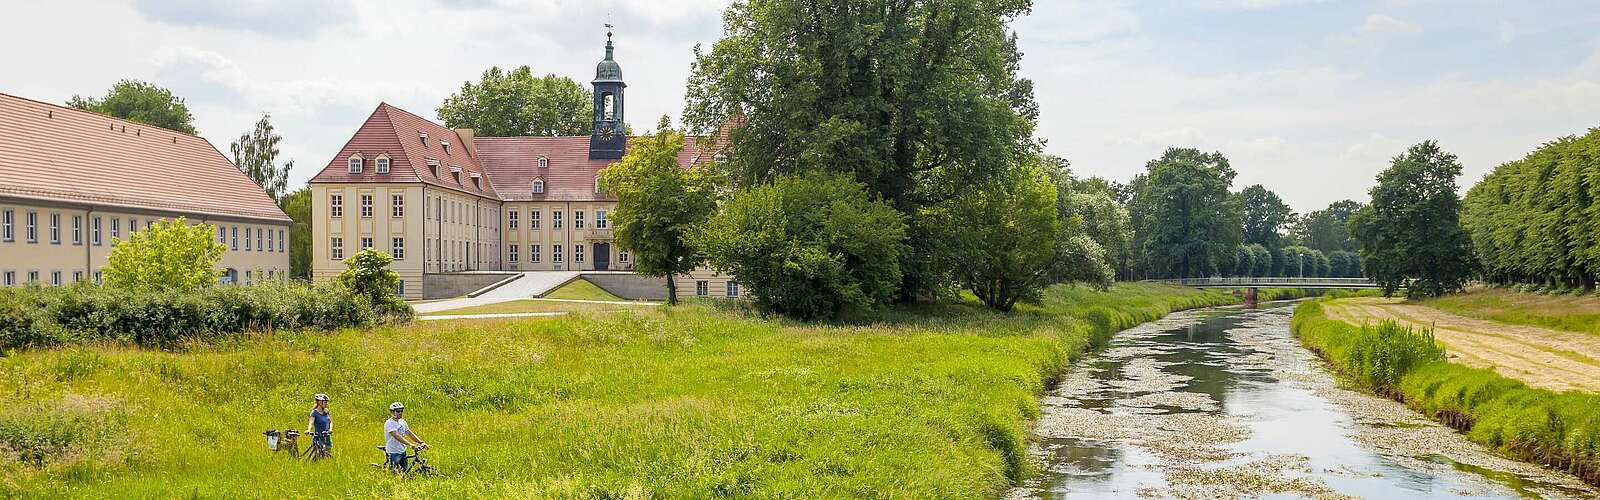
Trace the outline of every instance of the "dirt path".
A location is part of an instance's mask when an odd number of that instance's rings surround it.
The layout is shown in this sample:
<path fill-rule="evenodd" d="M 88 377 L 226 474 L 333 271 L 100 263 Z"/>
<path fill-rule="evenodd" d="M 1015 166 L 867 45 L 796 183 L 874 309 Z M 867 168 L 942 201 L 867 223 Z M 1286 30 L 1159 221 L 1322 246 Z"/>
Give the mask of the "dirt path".
<path fill-rule="evenodd" d="M 1356 298 L 1329 302 L 1325 308 L 1330 317 L 1357 324 L 1377 322 L 1388 319 L 1414 326 L 1434 327 L 1437 339 L 1445 345 L 1452 360 L 1474 367 L 1490 367 L 1502 375 L 1520 380 L 1532 386 L 1559 391 L 1572 390 L 1600 393 L 1600 336 L 1502 323 L 1459 316 L 1416 304 L 1408 304 L 1398 299 Z"/>

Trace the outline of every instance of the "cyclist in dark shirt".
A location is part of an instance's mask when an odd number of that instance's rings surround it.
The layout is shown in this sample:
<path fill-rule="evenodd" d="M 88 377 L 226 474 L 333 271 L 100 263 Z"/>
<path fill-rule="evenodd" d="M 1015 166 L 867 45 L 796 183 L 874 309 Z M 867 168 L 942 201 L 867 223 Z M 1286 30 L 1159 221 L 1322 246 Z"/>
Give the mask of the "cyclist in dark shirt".
<path fill-rule="evenodd" d="M 308 421 L 307 433 L 313 435 L 313 446 L 321 446 L 325 450 L 331 451 L 331 420 L 328 408 L 329 397 L 325 394 L 319 393 L 314 396 L 315 406 L 311 409 Z"/>

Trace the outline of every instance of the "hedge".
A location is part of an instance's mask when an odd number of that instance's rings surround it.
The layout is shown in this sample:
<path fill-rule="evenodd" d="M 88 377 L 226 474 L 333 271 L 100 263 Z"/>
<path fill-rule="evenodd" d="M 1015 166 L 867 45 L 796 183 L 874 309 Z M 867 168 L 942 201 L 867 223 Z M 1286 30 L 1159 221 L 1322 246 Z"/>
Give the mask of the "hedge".
<path fill-rule="evenodd" d="M 30 347 L 44 347 L 81 342 L 110 341 L 165 348 L 185 340 L 210 340 L 241 333 L 307 328 L 326 329 L 369 326 L 382 322 L 409 322 L 413 311 L 402 303 L 372 304 L 369 299 L 337 284 L 262 284 L 247 286 L 218 286 L 185 293 L 138 291 L 82 283 L 61 287 L 32 286 L 0 289 L 0 350 Z"/>

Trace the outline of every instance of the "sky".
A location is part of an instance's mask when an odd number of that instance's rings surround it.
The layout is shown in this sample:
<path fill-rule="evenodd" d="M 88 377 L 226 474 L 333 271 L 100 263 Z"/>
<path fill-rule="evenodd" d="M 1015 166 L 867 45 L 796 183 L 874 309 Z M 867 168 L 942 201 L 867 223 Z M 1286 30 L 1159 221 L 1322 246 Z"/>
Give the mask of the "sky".
<path fill-rule="evenodd" d="M 1253 0 L 1036 0 L 1032 13 L 1013 22 L 1024 55 L 1021 75 L 1034 81 L 1041 112 L 1036 133 L 1050 153 L 1069 158 L 1076 173 L 1126 181 L 1169 146 L 1224 152 L 1238 174 L 1234 189 L 1262 183 L 1303 213 L 1342 199 L 1364 200 L 1376 174 L 1411 144 L 1432 139 L 1461 158 L 1464 190 L 1496 165 L 1519 158 L 1545 142 L 1600 126 L 1600 13 L 1593 1 Z M 726 0 L 104 0 L 0 1 L 7 14 L 0 40 L 0 92 L 59 104 L 76 94 L 98 97 L 122 77 L 162 84 L 187 100 L 201 135 L 223 150 L 265 113 L 271 113 L 284 157 L 295 160 L 291 188 L 321 170 L 381 101 L 432 118 L 442 100 L 491 66 L 522 66 L 587 83 L 603 53 L 605 22 L 616 24 L 617 57 L 627 81 L 627 118 L 636 130 L 651 130 L 660 115 L 679 116 L 694 45 L 717 41 Z"/>

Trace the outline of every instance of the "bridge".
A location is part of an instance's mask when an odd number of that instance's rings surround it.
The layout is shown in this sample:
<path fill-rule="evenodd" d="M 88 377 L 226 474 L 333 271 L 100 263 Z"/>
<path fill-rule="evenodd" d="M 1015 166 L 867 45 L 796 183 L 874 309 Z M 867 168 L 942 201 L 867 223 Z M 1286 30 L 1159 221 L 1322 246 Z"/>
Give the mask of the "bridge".
<path fill-rule="evenodd" d="M 1198 288 L 1285 288 L 1318 289 L 1378 289 L 1382 287 L 1366 278 L 1309 278 L 1271 277 L 1237 277 L 1235 278 L 1194 278 L 1143 280 L 1146 282 L 1159 283 Z"/>

